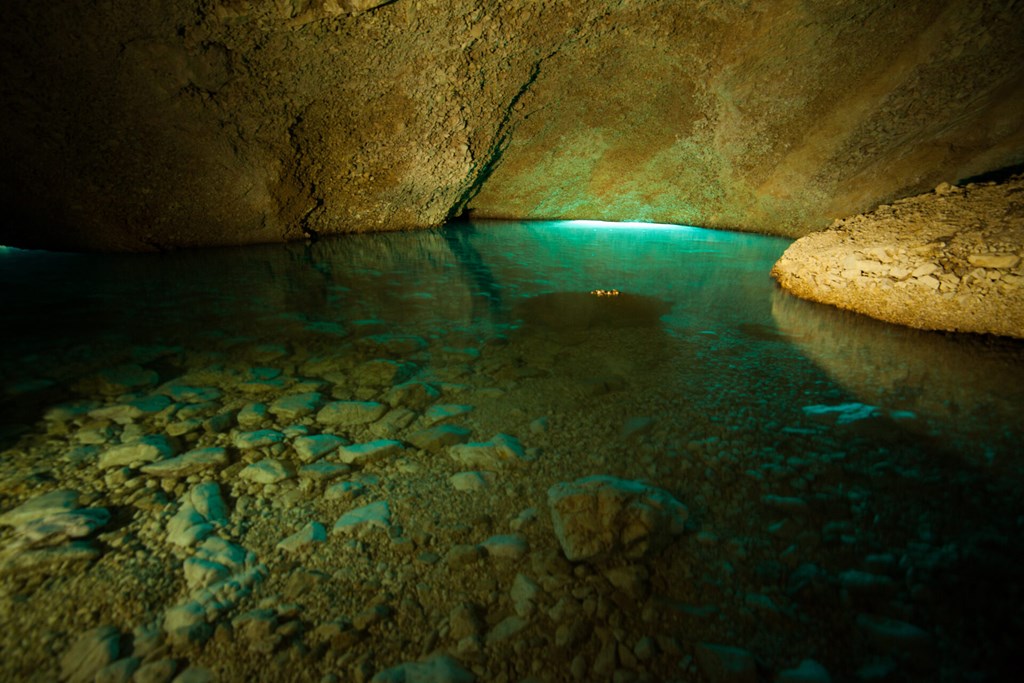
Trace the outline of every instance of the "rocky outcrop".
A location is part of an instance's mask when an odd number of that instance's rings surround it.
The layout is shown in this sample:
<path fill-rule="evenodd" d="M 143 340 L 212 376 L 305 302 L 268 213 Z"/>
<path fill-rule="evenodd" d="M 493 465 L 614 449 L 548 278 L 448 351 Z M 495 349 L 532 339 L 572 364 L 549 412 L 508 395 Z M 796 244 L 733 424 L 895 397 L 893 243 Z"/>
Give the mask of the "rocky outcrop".
<path fill-rule="evenodd" d="M 1004 183 L 970 184 L 962 188 L 943 183 L 933 192 L 882 206 L 872 213 L 838 221 L 828 230 L 797 239 L 771 271 L 782 287 L 800 297 L 866 314 L 879 319 L 923 329 L 987 333 L 1024 339 L 1024 176 L 1017 176 Z"/>
<path fill-rule="evenodd" d="M 226 0 L 88 4 L 60 0 L 46 3 L 5 3 L 0 15 L 5 36 L 0 45 L 0 138 L 7 155 L 0 177 L 0 196 L 6 208 L 0 243 L 77 249 L 152 250 L 185 246 L 274 242 L 332 233 L 434 226 L 455 215 L 669 221 L 801 235 L 841 217 L 937 184 L 1024 160 L 1024 9 L 1013 3 L 804 3 L 788 0 L 763 8 L 743 3 L 561 2 L 430 2 L 363 0 Z"/>

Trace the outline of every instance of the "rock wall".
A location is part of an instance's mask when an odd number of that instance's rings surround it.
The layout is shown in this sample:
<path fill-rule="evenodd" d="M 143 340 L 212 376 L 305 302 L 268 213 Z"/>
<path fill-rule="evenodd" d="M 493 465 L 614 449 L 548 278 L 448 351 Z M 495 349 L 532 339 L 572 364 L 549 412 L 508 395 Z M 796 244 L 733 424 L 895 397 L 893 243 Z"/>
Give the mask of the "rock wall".
<path fill-rule="evenodd" d="M 763 7 L 750 3 L 597 0 L 585 3 L 441 0 L 143 0 L 133 3 L 55 1 L 6 3 L 0 11 L 0 140 L 8 155 L 0 176 L 4 213 L 0 243 L 78 249 L 143 250 L 290 240 L 318 234 L 434 226 L 469 209 L 476 216 L 659 220 L 798 235 L 824 226 L 828 220 L 935 185 L 1024 160 L 1024 7 L 1015 2 L 816 2 L 785 0 Z"/>

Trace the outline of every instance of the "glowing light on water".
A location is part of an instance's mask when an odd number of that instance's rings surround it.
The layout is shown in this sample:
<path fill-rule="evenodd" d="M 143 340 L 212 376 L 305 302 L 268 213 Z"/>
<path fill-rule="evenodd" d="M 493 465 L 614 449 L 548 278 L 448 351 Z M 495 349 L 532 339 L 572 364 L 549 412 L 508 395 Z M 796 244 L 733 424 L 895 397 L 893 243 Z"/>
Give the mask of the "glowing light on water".
<path fill-rule="evenodd" d="M 595 220 L 567 220 L 563 221 L 550 221 L 554 227 L 583 228 L 618 229 L 671 230 L 699 230 L 700 228 L 685 225 L 628 221 L 619 222 Z"/>

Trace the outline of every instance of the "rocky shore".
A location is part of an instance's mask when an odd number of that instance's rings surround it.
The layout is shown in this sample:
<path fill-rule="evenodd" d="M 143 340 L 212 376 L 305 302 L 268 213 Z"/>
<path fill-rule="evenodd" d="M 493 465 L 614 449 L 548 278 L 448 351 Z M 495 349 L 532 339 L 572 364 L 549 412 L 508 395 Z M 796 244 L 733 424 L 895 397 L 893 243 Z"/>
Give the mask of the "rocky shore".
<path fill-rule="evenodd" d="M 785 290 L 805 299 L 828 304 L 890 322 L 922 329 L 978 333 L 1024 338 L 1024 176 L 1019 175 L 1001 183 L 970 184 L 960 187 L 942 183 L 934 192 L 883 205 L 872 212 L 836 221 L 829 229 L 797 239 L 774 266 L 771 274 Z"/>

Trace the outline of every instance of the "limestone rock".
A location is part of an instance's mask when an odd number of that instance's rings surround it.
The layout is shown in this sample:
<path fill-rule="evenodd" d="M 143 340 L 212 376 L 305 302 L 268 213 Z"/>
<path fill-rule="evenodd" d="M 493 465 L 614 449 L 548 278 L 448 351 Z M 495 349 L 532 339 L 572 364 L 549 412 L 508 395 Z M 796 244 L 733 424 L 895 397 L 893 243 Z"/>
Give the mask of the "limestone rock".
<path fill-rule="evenodd" d="M 457 661 L 446 655 L 435 655 L 419 662 L 408 662 L 380 671 L 371 679 L 371 683 L 473 683 L 476 679 L 474 675 L 459 665 Z"/>
<path fill-rule="evenodd" d="M 102 453 L 99 460 L 99 467 L 105 469 L 126 466 L 142 462 L 149 463 L 173 456 L 176 450 L 174 445 L 165 435 L 147 435 L 135 441 L 116 446 Z"/>
<path fill-rule="evenodd" d="M 468 443 L 451 446 L 449 450 L 450 457 L 462 466 L 487 470 L 502 469 L 511 465 L 516 465 L 529 460 L 525 450 L 516 438 L 505 434 L 498 434 L 488 442 Z"/>
<path fill-rule="evenodd" d="M 263 429 L 249 432 L 238 432 L 233 435 L 232 440 L 233 445 L 240 450 L 250 450 L 270 446 L 284 441 L 284 434 L 279 431 L 272 429 Z"/>
<path fill-rule="evenodd" d="M 153 476 L 171 478 L 184 478 L 205 470 L 223 467 L 229 464 L 229 460 L 226 449 L 220 447 L 210 447 L 191 450 L 181 455 L 146 465 L 140 468 L 143 473 Z"/>
<path fill-rule="evenodd" d="M 433 452 L 441 450 L 446 447 L 466 443 L 469 439 L 471 433 L 469 429 L 449 424 L 435 426 L 418 431 L 410 435 L 407 439 L 414 447 Z"/>
<path fill-rule="evenodd" d="M 237 475 L 241 479 L 260 484 L 271 484 L 286 480 L 294 476 L 295 472 L 289 463 L 277 459 L 267 458 L 251 464 L 242 469 Z"/>
<path fill-rule="evenodd" d="M 387 406 L 376 402 L 354 401 L 337 401 L 325 405 L 318 413 L 316 417 L 317 421 L 325 425 L 340 427 L 356 426 L 373 422 L 382 417 L 387 410 Z"/>
<path fill-rule="evenodd" d="M 309 392 L 281 397 L 273 401 L 269 407 L 269 412 L 282 419 L 292 421 L 313 414 L 318 408 L 323 397 L 317 392 Z"/>
<path fill-rule="evenodd" d="M 318 434 L 320 435 L 304 436 L 296 438 L 292 443 L 293 446 L 300 459 L 304 462 L 310 463 L 320 458 L 341 446 L 346 444 L 345 439 L 334 435 L 326 434 Z"/>
<path fill-rule="evenodd" d="M 36 520 L 77 509 L 78 505 L 79 493 L 73 490 L 61 489 L 37 496 L 12 509 L 0 514 L 0 525 L 17 526 Z"/>
<path fill-rule="evenodd" d="M 81 634 L 70 648 L 61 658 L 61 677 L 69 683 L 92 683 L 99 671 L 118 658 L 120 650 L 120 632 L 112 626 L 101 626 Z"/>
<path fill-rule="evenodd" d="M 378 501 L 349 511 L 342 515 L 334 525 L 332 532 L 338 534 L 360 533 L 366 528 L 380 528 L 386 530 L 391 527 L 391 511 L 387 501 Z"/>
<path fill-rule="evenodd" d="M 453 474 L 449 479 L 454 489 L 465 492 L 478 491 L 482 490 L 488 487 L 495 477 L 493 472 L 466 471 Z"/>
<path fill-rule="evenodd" d="M 322 543 L 326 541 L 327 537 L 326 530 L 324 526 L 318 522 L 313 521 L 309 523 L 299 531 L 289 536 L 278 543 L 276 547 L 287 552 L 295 552 L 303 549 L 315 543 Z"/>
<path fill-rule="evenodd" d="M 617 554 L 632 558 L 640 557 L 665 545 L 672 536 L 682 533 L 688 514 L 687 508 L 664 490 L 636 482 L 603 475 L 595 475 L 574 481 L 556 484 L 548 490 L 548 502 L 556 535 L 567 558 L 571 561 L 590 560 Z"/>
<path fill-rule="evenodd" d="M 404 448 L 400 441 L 382 439 L 369 442 L 340 447 L 338 451 L 338 457 L 343 463 L 353 465 L 364 465 L 385 459 L 401 452 Z"/>
<path fill-rule="evenodd" d="M 429 426 L 442 421 L 462 416 L 472 412 L 474 408 L 470 405 L 450 404 L 442 404 L 432 406 L 424 413 L 424 424 Z"/>

